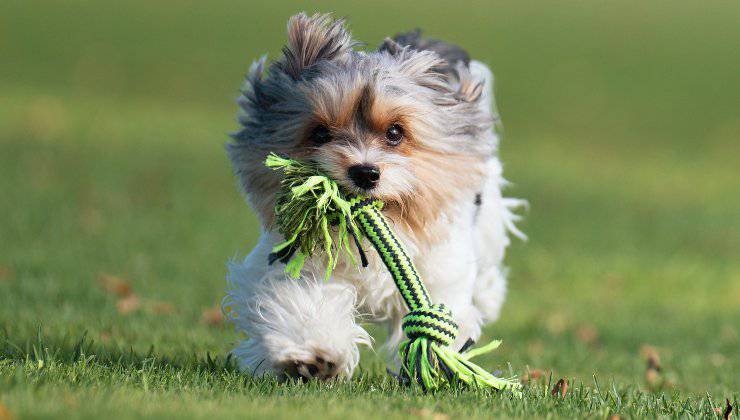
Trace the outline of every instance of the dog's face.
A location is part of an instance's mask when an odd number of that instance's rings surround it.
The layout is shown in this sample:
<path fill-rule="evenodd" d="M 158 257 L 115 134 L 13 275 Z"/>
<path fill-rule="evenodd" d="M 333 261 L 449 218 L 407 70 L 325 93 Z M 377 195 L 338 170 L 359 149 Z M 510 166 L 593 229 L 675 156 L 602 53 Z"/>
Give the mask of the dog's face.
<path fill-rule="evenodd" d="M 491 116 L 477 104 L 482 91 L 481 81 L 473 79 L 462 62 L 454 68 L 432 51 L 415 51 L 388 40 L 375 52 L 366 53 L 353 50 L 354 43 L 340 21 L 332 22 L 327 15 L 308 17 L 302 14 L 292 17 L 288 25 L 289 41 L 282 59 L 272 64 L 267 75 L 263 75 L 264 58 L 253 65 L 239 102 L 244 112 L 239 118 L 244 128 L 234 135 L 236 142 L 229 145 L 230 156 L 252 203 L 260 212 L 266 224 L 270 224 L 275 193 L 278 187 L 278 176 L 264 168 L 263 161 L 267 153 L 275 152 L 316 162 L 346 190 L 380 198 L 385 202 L 392 216 L 414 228 L 420 228 L 447 208 L 449 203 L 479 184 L 483 161 L 491 152 L 489 144 L 478 137 L 491 128 Z"/>

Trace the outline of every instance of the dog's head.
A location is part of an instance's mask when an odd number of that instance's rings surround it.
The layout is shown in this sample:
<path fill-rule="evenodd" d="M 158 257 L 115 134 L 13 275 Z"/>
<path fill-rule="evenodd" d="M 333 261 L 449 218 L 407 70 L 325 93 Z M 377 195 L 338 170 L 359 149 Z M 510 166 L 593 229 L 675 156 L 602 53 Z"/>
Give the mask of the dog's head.
<path fill-rule="evenodd" d="M 491 113 L 480 104 L 484 83 L 470 75 L 466 60 L 451 62 L 432 50 L 419 49 L 388 39 L 374 52 L 359 52 L 341 20 L 334 21 L 327 15 L 298 14 L 290 19 L 288 25 L 288 44 L 283 50 L 283 56 L 265 69 L 265 57 L 252 65 L 239 99 L 241 130 L 234 134 L 235 141 L 228 145 L 229 156 L 251 202 L 268 226 L 272 220 L 275 194 L 278 188 L 279 175 L 265 168 L 263 162 L 269 152 L 278 152 L 294 158 L 313 160 L 347 190 L 377 197 L 384 200 L 392 218 L 418 229 L 447 209 L 451 202 L 479 187 L 483 169 L 482 163 L 492 152 L 493 143 L 484 139 L 492 124 Z"/>

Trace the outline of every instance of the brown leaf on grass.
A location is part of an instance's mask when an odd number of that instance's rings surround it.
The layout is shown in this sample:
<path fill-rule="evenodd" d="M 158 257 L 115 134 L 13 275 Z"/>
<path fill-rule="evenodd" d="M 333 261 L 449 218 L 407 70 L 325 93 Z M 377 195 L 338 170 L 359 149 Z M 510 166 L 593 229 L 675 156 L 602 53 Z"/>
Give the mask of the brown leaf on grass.
<path fill-rule="evenodd" d="M 539 369 L 535 369 L 529 373 L 531 379 L 537 380 L 545 376 L 545 372 Z"/>
<path fill-rule="evenodd" d="M 558 380 L 558 381 L 553 388 L 551 392 L 551 396 L 557 396 L 559 395 L 562 399 L 566 396 L 568 388 L 568 381 L 562 378 Z"/>
<path fill-rule="evenodd" d="M 527 384 L 531 381 L 534 382 L 546 376 L 546 372 L 542 370 L 538 369 L 532 369 L 534 370 L 529 370 L 528 372 L 521 376 L 520 381 L 523 384 Z"/>
<path fill-rule="evenodd" d="M 592 345 L 597 343 L 599 336 L 598 330 L 594 327 L 590 325 L 581 325 L 576 331 L 576 338 L 581 342 L 588 345 Z"/>
<path fill-rule="evenodd" d="M 141 306 L 141 301 L 139 297 L 135 294 L 131 294 L 118 300 L 116 304 L 117 309 L 119 313 L 123 315 L 127 315 L 132 313 L 138 310 Z"/>
<path fill-rule="evenodd" d="M 15 415 L 1 402 L 0 403 L 0 420 L 13 420 L 15 419 Z"/>
<path fill-rule="evenodd" d="M 621 420 L 621 417 L 618 415 L 614 414 L 609 417 L 609 420 Z"/>
<path fill-rule="evenodd" d="M 149 309 L 153 314 L 158 315 L 170 315 L 174 313 L 175 309 L 174 305 L 168 302 L 162 301 L 154 301 L 149 304 Z"/>
<path fill-rule="evenodd" d="M 642 345 L 640 351 L 642 356 L 646 362 L 645 378 L 647 383 L 652 386 L 659 385 L 661 378 L 660 372 L 662 368 L 658 351 L 653 346 L 647 345 Z"/>
<path fill-rule="evenodd" d="M 211 326 L 219 326 L 223 324 L 224 317 L 220 306 L 216 306 L 203 310 L 202 313 L 201 318 L 204 323 Z"/>
<path fill-rule="evenodd" d="M 99 338 L 101 342 L 105 344 L 109 343 L 112 337 L 112 333 L 109 331 L 102 331 L 100 334 Z"/>
<path fill-rule="evenodd" d="M 645 373 L 645 377 L 646 381 L 649 385 L 655 385 L 659 382 L 660 378 L 660 375 L 657 370 L 651 368 L 647 368 Z"/>
<path fill-rule="evenodd" d="M 10 280 L 13 279 L 15 274 L 13 270 L 10 266 L 6 265 L 0 265 L 0 281 Z"/>
<path fill-rule="evenodd" d="M 724 411 L 722 414 L 724 420 L 729 420 L 732 415 L 733 407 L 729 399 L 726 399 L 726 406 Z"/>
<path fill-rule="evenodd" d="M 642 356 L 647 362 L 648 368 L 652 368 L 658 371 L 662 370 L 661 369 L 661 365 L 660 358 L 658 351 L 652 346 L 646 344 L 641 346 L 640 352 Z"/>
<path fill-rule="evenodd" d="M 450 417 L 446 414 L 433 411 L 427 408 L 423 408 L 419 409 L 413 409 L 409 410 L 411 414 L 417 417 L 425 419 L 440 420 L 448 420 Z"/>
<path fill-rule="evenodd" d="M 117 276 L 105 273 L 101 273 L 98 277 L 99 284 L 106 292 L 122 298 L 129 296 L 133 294 L 133 290 L 129 282 Z"/>

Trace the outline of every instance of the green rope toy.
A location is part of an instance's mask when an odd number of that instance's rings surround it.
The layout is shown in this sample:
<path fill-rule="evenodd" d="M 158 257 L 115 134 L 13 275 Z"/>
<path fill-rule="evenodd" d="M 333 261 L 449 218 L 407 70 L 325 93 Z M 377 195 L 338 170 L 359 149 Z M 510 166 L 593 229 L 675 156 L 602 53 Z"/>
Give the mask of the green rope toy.
<path fill-rule="evenodd" d="M 359 237 L 365 236 L 377 251 L 392 277 L 409 311 L 403 319 L 402 328 L 408 338 L 400 345 L 399 354 L 402 365 L 400 376 L 405 383 L 417 382 L 424 390 L 436 390 L 458 383 L 501 390 L 507 389 L 519 396 L 521 384 L 514 378 L 498 378 L 470 361 L 473 357 L 492 351 L 500 345 L 501 341 L 494 341 L 480 348 L 469 350 L 470 340 L 460 352 L 450 349 L 459 332 L 449 309 L 442 304 L 433 303 L 411 259 L 382 214 L 383 202 L 377 199 L 353 195 L 344 196 L 338 185 L 312 163 L 299 161 L 270 154 L 265 162 L 268 167 L 282 171 L 284 175 L 276 203 L 276 225 L 286 240 L 274 248 L 269 260 L 270 264 L 277 260 L 287 264 L 285 271 L 292 277 L 298 277 L 307 257 L 323 251 L 327 260 L 326 278 L 330 276 L 337 263 L 340 253 L 344 252 L 356 263 L 349 244 L 351 236 L 359 251 L 363 267 L 368 265 Z M 333 230 L 337 239 L 331 239 Z"/>

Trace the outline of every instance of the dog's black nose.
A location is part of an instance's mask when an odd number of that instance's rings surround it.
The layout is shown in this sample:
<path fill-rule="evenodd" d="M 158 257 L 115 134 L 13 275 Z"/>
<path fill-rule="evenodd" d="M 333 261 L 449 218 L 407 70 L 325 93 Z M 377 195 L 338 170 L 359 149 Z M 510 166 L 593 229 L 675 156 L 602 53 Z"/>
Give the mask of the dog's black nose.
<path fill-rule="evenodd" d="M 380 176 L 380 171 L 377 166 L 368 164 L 352 165 L 348 170 L 348 175 L 355 185 L 361 188 L 368 190 L 374 188 L 379 180 Z"/>

